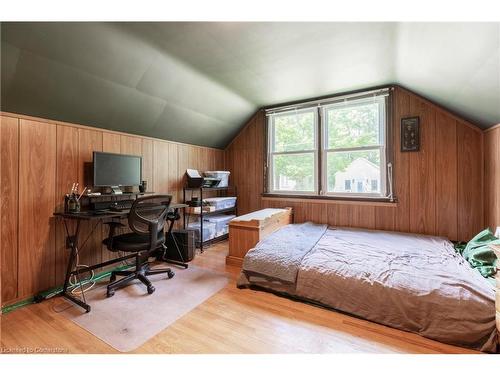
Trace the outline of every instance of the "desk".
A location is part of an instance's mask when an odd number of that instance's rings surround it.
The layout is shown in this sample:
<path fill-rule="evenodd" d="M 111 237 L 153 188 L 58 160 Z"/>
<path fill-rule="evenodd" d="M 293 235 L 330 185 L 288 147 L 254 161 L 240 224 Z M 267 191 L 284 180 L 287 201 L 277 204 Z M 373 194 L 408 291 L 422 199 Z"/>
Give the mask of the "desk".
<path fill-rule="evenodd" d="M 69 247 L 71 252 L 67 267 L 63 289 L 59 295 L 63 296 L 89 312 L 92 308 L 86 303 L 85 296 L 82 288 L 82 299 L 77 298 L 68 291 L 69 281 L 72 276 L 76 276 L 79 283 L 81 283 L 80 272 L 76 267 L 75 263 L 78 252 L 82 250 L 79 246 L 80 225 L 82 221 L 97 221 L 101 222 L 107 219 L 120 219 L 128 216 L 130 210 L 124 210 L 119 212 L 109 211 L 97 214 L 91 211 L 84 211 L 76 213 L 60 212 L 54 212 L 54 216 L 63 220 Z M 132 258 L 136 256 L 135 254 L 130 254 L 125 256 L 89 266 L 85 268 L 84 273 Z M 172 236 L 172 230 L 174 223 L 178 218 L 180 209 L 188 206 L 184 204 L 172 204 L 170 207 L 174 214 L 168 221 L 167 236 Z M 76 220 L 76 228 L 74 234 L 70 234 L 67 223 L 68 220 Z M 163 259 L 165 261 L 179 265 L 187 268 L 187 264 L 180 262 Z M 97 226 L 97 224 L 91 229 L 90 237 Z M 85 244 L 84 241 L 82 248 Z"/>

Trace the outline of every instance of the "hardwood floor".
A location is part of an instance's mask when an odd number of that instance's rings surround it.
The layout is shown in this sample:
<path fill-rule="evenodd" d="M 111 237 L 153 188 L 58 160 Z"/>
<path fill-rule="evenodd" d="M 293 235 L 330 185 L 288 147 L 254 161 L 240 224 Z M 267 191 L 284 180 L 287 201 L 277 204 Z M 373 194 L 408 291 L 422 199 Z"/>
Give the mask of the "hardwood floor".
<path fill-rule="evenodd" d="M 133 353 L 348 353 L 352 352 L 375 353 L 478 353 L 472 351 L 439 343 L 416 335 L 376 324 L 318 307 L 276 296 L 265 292 L 237 289 L 234 284 L 240 269 L 224 264 L 227 253 L 227 241 L 212 246 L 192 262 L 198 266 L 228 273 L 232 280 L 226 287 L 141 346 Z M 62 301 L 57 298 L 36 305 L 28 306 L 2 316 L 0 322 L 2 352 L 118 353 L 114 349 L 61 315 L 55 312 L 55 307 Z"/>

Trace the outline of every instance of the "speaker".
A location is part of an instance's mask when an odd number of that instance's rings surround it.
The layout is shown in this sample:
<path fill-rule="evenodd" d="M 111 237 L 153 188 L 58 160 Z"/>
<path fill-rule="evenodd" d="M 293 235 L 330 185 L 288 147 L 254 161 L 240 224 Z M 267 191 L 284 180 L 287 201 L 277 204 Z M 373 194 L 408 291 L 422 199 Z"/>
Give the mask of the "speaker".
<path fill-rule="evenodd" d="M 177 244 L 179 251 L 178 251 L 172 238 L 172 236 L 168 236 L 166 241 L 167 251 L 167 258 L 173 260 L 184 262 L 189 262 L 194 259 L 195 253 L 195 230 L 184 230 L 173 230 L 172 234 Z"/>

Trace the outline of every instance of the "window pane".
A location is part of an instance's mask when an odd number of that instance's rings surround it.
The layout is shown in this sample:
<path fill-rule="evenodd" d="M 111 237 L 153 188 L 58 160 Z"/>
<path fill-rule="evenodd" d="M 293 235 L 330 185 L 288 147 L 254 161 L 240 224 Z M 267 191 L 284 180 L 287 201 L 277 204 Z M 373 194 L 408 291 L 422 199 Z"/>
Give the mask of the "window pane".
<path fill-rule="evenodd" d="M 381 183 L 380 162 L 380 150 L 372 150 L 368 151 L 336 152 L 328 152 L 327 159 L 327 184 L 328 192 L 361 194 L 365 193 L 380 194 Z"/>
<path fill-rule="evenodd" d="M 379 145 L 381 143 L 379 131 L 379 102 L 366 102 L 353 105 L 343 106 L 334 106 L 326 110 L 327 130 L 327 148 L 347 148 L 363 146 Z"/>
<path fill-rule="evenodd" d="M 315 147 L 315 130 L 315 113 L 311 111 L 304 112 L 276 115 L 274 118 L 274 143 L 273 152 L 313 150 Z"/>
<path fill-rule="evenodd" d="M 306 191 L 315 192 L 315 168 L 314 163 L 315 159 L 313 153 L 306 153 L 302 154 L 291 154 L 273 155 L 273 190 L 280 191 Z"/>

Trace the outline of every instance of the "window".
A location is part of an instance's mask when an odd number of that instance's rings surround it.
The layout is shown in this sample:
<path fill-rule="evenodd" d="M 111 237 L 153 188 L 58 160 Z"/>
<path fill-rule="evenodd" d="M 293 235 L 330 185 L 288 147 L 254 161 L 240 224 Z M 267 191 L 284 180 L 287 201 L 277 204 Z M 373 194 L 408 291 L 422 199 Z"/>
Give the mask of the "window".
<path fill-rule="evenodd" d="M 345 180 L 344 183 L 344 187 L 345 191 L 350 191 L 351 189 L 351 180 Z"/>
<path fill-rule="evenodd" d="M 317 192 L 317 175 L 316 171 L 317 159 L 317 111 L 309 109 L 306 110 L 280 114 L 271 117 L 270 148 L 270 162 L 271 170 L 270 177 L 271 191 L 278 192 L 292 192 L 298 194 L 309 194 Z"/>
<path fill-rule="evenodd" d="M 388 89 L 375 92 L 358 94 L 354 96 L 335 98 L 321 102 L 307 103 L 293 108 L 269 110 L 268 118 L 267 192 L 273 194 L 371 198 L 388 198 L 390 187 L 387 180 L 388 155 L 387 134 L 386 124 Z"/>

